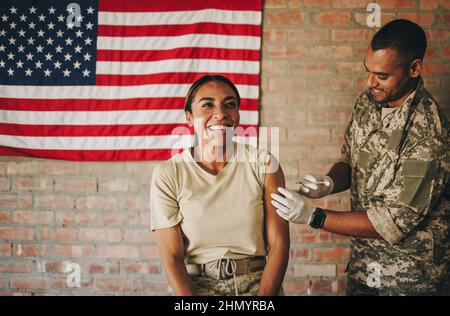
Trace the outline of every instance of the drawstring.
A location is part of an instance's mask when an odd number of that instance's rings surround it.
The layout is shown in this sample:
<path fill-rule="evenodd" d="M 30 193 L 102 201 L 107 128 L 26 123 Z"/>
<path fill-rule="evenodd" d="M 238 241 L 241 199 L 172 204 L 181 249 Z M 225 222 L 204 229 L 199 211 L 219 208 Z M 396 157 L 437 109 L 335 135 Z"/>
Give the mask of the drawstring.
<path fill-rule="evenodd" d="M 236 263 L 233 259 L 227 258 L 221 258 L 217 260 L 216 261 L 216 268 L 218 272 L 217 279 L 220 279 L 222 268 L 221 270 L 222 264 L 222 260 L 226 260 L 225 267 L 224 271 L 227 276 L 233 276 L 235 291 L 236 296 L 239 296 L 236 278 Z"/>

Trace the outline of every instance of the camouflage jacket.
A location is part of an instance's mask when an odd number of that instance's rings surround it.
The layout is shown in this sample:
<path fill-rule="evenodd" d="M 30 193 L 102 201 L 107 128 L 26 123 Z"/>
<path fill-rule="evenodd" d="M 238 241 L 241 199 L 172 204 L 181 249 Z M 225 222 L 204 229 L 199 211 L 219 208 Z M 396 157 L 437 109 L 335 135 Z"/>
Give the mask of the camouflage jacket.
<path fill-rule="evenodd" d="M 382 239 L 353 238 L 350 259 L 348 270 L 348 277 L 365 284 L 379 288 L 381 294 L 426 294 L 441 293 L 444 283 L 449 283 L 450 240 L 449 233 L 450 191 L 449 185 L 450 165 L 449 124 L 441 109 L 424 87 L 421 78 L 415 92 L 399 107 L 382 119 L 382 104 L 375 103 L 367 90 L 359 98 L 352 113 L 345 135 L 345 142 L 342 149 L 343 161 L 351 165 L 351 211 L 365 210 L 376 231 L 384 238 Z"/>

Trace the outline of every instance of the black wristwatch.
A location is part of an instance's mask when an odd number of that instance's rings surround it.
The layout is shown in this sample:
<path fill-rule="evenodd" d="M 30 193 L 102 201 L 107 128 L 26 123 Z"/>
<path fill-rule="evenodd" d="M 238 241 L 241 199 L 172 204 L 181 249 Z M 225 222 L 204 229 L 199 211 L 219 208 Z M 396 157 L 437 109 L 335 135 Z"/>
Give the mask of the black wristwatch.
<path fill-rule="evenodd" d="M 318 207 L 317 207 L 313 214 L 309 223 L 310 227 L 314 228 L 315 229 L 319 229 L 323 228 L 326 217 L 326 214 L 324 210 Z"/>

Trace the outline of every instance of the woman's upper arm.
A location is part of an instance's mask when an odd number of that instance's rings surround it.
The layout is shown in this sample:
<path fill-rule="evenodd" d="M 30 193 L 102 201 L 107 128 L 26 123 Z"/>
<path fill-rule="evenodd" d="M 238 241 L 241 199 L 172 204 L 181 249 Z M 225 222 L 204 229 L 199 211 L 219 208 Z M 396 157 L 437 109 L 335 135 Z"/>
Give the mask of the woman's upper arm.
<path fill-rule="evenodd" d="M 184 246 L 181 229 L 179 223 L 178 225 L 166 228 L 158 229 L 155 230 L 156 237 L 157 241 L 161 254 L 163 258 L 175 258 L 173 257 L 184 258 Z"/>
<path fill-rule="evenodd" d="M 281 241 L 289 246 L 289 223 L 276 214 L 276 208 L 271 203 L 271 193 L 278 193 L 278 187 L 285 187 L 285 178 L 281 166 L 275 158 L 271 156 L 270 166 L 266 169 L 270 171 L 266 173 L 264 184 L 264 200 L 266 215 L 265 219 L 266 223 L 266 236 L 269 247 L 275 243 Z M 274 168 L 269 168 L 272 166 L 277 166 Z"/>

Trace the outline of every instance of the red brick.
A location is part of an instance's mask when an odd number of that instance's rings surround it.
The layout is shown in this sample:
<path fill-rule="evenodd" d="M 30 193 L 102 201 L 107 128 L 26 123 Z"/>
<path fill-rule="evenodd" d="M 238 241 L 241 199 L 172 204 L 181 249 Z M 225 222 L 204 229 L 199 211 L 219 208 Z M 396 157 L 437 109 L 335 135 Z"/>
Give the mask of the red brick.
<path fill-rule="evenodd" d="M 283 283 L 283 289 L 287 294 L 289 293 L 293 293 L 293 295 L 305 295 L 307 294 L 307 290 L 309 286 L 310 281 L 308 280 L 300 279 L 293 279 L 287 280 L 285 279 Z"/>
<path fill-rule="evenodd" d="M 56 254 L 57 256 L 66 257 L 92 257 L 94 253 L 94 246 L 88 245 L 57 245 L 56 248 Z"/>
<path fill-rule="evenodd" d="M 117 201 L 116 197 L 112 196 L 82 196 L 77 198 L 76 199 L 76 208 L 79 209 L 86 209 L 90 210 L 95 209 L 110 210 L 116 210 L 117 208 Z"/>
<path fill-rule="evenodd" d="M 49 262 L 45 262 L 44 264 L 46 274 L 47 273 L 65 273 L 65 270 L 63 261 L 53 261 Z"/>
<path fill-rule="evenodd" d="M 149 229 L 127 229 L 129 230 L 125 230 L 124 239 L 125 242 L 150 243 L 149 242 L 155 241 L 155 237 L 153 232 Z"/>
<path fill-rule="evenodd" d="M 427 33 L 427 38 L 429 42 L 444 41 L 448 41 L 450 38 L 450 32 L 449 30 L 445 30 L 441 29 L 439 30 L 428 30 Z"/>
<path fill-rule="evenodd" d="M 48 240 L 67 241 L 72 241 L 77 239 L 77 231 L 73 228 L 41 228 L 41 239 L 44 240 Z"/>
<path fill-rule="evenodd" d="M 74 198 L 70 196 L 62 195 L 37 195 L 35 198 L 35 202 L 37 207 L 48 209 L 73 209 L 74 207 Z"/>
<path fill-rule="evenodd" d="M 362 62 L 342 62 L 337 64 L 336 63 L 338 72 L 343 73 L 359 73 L 363 74 L 365 71 L 364 67 Z"/>
<path fill-rule="evenodd" d="M 122 237 L 122 232 L 118 229 L 93 228 L 81 228 L 80 231 L 80 235 L 79 239 L 82 241 L 101 241 L 116 242 L 121 241 Z"/>
<path fill-rule="evenodd" d="M 324 25 L 345 25 L 349 24 L 350 20 L 350 13 L 348 12 L 324 12 L 322 13 L 318 13 L 313 15 L 314 20 L 317 24 Z"/>
<path fill-rule="evenodd" d="M 19 292 L 13 291 L 15 292 L 0 292 L 0 296 L 30 296 L 35 295 L 35 293 L 29 292 Z"/>
<path fill-rule="evenodd" d="M 26 195 L 22 194 L 20 195 L 0 195 L 0 204 L 2 208 L 31 208 L 32 206 L 32 196 L 30 195 Z"/>
<path fill-rule="evenodd" d="M 328 8 L 330 7 L 330 0 L 304 0 L 304 5 L 307 7 L 317 7 L 321 9 Z"/>
<path fill-rule="evenodd" d="M 78 212 L 73 211 L 69 212 L 58 212 L 56 215 L 56 225 L 80 225 L 84 226 L 89 225 L 93 225 L 93 224 L 95 220 L 96 214 L 95 214 L 91 212 Z"/>
<path fill-rule="evenodd" d="M 121 202 L 121 204 L 125 210 L 130 210 L 137 209 L 141 210 L 142 209 L 148 209 L 149 207 L 149 196 L 136 195 L 134 196 L 129 197 L 124 197 L 120 198 Z"/>
<path fill-rule="evenodd" d="M 11 244 L 2 242 L 0 242 L 0 256 L 11 256 Z"/>
<path fill-rule="evenodd" d="M 11 221 L 10 212 L 8 211 L 0 211 L 0 224 L 9 224 Z"/>
<path fill-rule="evenodd" d="M 309 74 L 329 74 L 332 72 L 329 64 L 312 62 L 294 62 L 292 67 L 292 71 L 296 74 L 302 75 Z M 300 95 L 304 96 L 304 93 Z"/>
<path fill-rule="evenodd" d="M 445 58 L 450 58 L 450 46 L 446 46 L 445 48 L 444 46 L 443 55 Z"/>
<path fill-rule="evenodd" d="M 40 175 L 41 174 L 54 175 L 59 175 L 74 174 L 79 173 L 79 162 L 74 162 L 72 161 L 70 162 L 54 160 L 48 160 L 44 161 L 39 161 L 37 164 L 37 169 L 38 167 Z"/>
<path fill-rule="evenodd" d="M 281 12 L 273 11 L 267 11 L 264 18 L 267 20 L 268 24 L 275 25 L 297 25 L 303 23 L 305 18 L 304 19 L 304 14 L 296 11 L 285 11 Z"/>
<path fill-rule="evenodd" d="M 155 168 L 159 163 L 160 162 L 150 161 L 141 161 L 139 162 L 127 162 L 126 165 L 126 173 L 129 174 L 138 174 L 142 176 L 152 175 L 153 172 Z"/>
<path fill-rule="evenodd" d="M 367 41 L 371 38 L 371 34 L 370 30 L 362 29 L 343 30 L 333 29 L 332 32 L 332 40 L 335 41 Z"/>
<path fill-rule="evenodd" d="M 88 269 L 88 273 L 91 274 L 118 274 L 120 270 L 119 265 L 118 263 L 92 263 L 94 264 L 89 264 Z"/>
<path fill-rule="evenodd" d="M 313 257 L 315 261 L 323 262 L 327 262 L 344 261 L 348 260 L 349 254 L 349 249 L 347 248 L 318 248 L 313 250 Z"/>
<path fill-rule="evenodd" d="M 137 212 L 123 212 L 114 211 L 110 212 L 102 212 L 100 216 L 99 217 L 99 225 L 113 225 L 126 226 L 130 225 L 131 226 L 138 225 L 140 222 L 140 214 Z"/>
<path fill-rule="evenodd" d="M 88 162 L 90 163 L 85 163 L 81 164 L 80 169 L 80 174 L 86 175 L 91 174 L 93 175 L 98 174 L 109 174 L 107 175 L 115 174 L 119 174 L 123 175 L 125 172 L 125 163 L 117 162 L 112 163 L 110 162 Z"/>
<path fill-rule="evenodd" d="M 97 251 L 98 249 L 98 256 L 102 258 L 129 258 L 134 259 L 139 258 L 139 249 L 140 248 L 136 247 L 121 245 L 115 245 L 113 246 L 98 246 Z"/>
<path fill-rule="evenodd" d="M 280 60 L 276 60 L 266 61 L 263 60 L 261 64 L 262 72 L 263 75 L 278 74 L 285 74 L 287 71 L 287 65 L 288 65 L 287 61 Z M 262 97 L 264 97 L 267 99 L 270 95 L 266 95 Z"/>
<path fill-rule="evenodd" d="M 340 276 L 344 276 L 348 273 L 346 273 L 347 263 L 343 263 L 345 264 L 337 264 L 337 274 L 338 278 Z"/>
<path fill-rule="evenodd" d="M 367 19 L 370 13 L 368 12 L 362 13 L 358 12 L 354 12 L 354 16 L 356 23 L 362 26 L 367 27 Z M 396 14 L 394 13 L 390 13 L 384 12 L 382 9 L 381 18 L 381 25 L 383 25 L 395 19 L 396 18 Z M 371 28 L 372 32 L 376 32 L 377 28 Z"/>
<path fill-rule="evenodd" d="M 353 47 L 349 45 L 343 45 L 339 46 L 333 45 L 319 45 L 312 47 L 310 50 L 310 55 L 313 57 L 332 59 L 351 57 L 353 54 Z"/>
<path fill-rule="evenodd" d="M 13 247 L 12 252 L 13 256 L 39 257 L 45 257 L 49 256 L 52 245 L 32 244 L 14 244 Z"/>
<path fill-rule="evenodd" d="M 140 254 L 140 258 L 143 259 L 160 259 L 160 254 L 158 249 L 157 246 L 144 246 L 146 247 L 141 247 L 139 248 Z"/>
<path fill-rule="evenodd" d="M 26 278 L 15 278 L 11 280 L 11 288 L 20 289 L 46 290 L 50 288 L 50 286 L 49 279 L 44 277 L 39 278 L 35 277 L 32 278 L 28 277 Z"/>
<path fill-rule="evenodd" d="M 53 212 L 48 211 L 44 211 L 32 210 L 30 211 L 14 211 L 13 213 L 14 219 L 14 223 L 19 224 L 49 224 L 53 223 Z"/>
<path fill-rule="evenodd" d="M 34 238 L 34 229 L 32 228 L 18 227 L 0 227 L 0 237 L 5 240 L 33 240 Z"/>
<path fill-rule="evenodd" d="M 346 123 L 347 114 L 344 112 L 326 112 L 328 113 L 319 112 L 317 113 L 310 113 L 308 123 L 315 126 L 320 125 L 324 126 L 327 125 L 345 125 Z"/>
<path fill-rule="evenodd" d="M 367 7 L 367 4 L 369 3 L 362 2 L 359 0 L 332 0 L 332 7 L 335 8 L 346 8 L 357 9 L 357 8 L 364 9 L 364 11 Z"/>
<path fill-rule="evenodd" d="M 286 1 L 284 0 L 267 0 L 265 1 L 264 2 L 264 8 L 267 9 L 272 9 L 285 8 L 286 6 Z"/>
<path fill-rule="evenodd" d="M 324 41 L 329 39 L 329 30 L 325 29 L 303 30 L 305 29 L 295 29 L 293 30 L 289 30 L 288 37 L 289 41 L 293 42 L 300 41 L 308 41 L 306 42 L 315 41 Z"/>
<path fill-rule="evenodd" d="M 414 0 L 383 0 L 382 5 L 381 3 L 382 10 L 385 9 L 400 9 L 402 8 L 411 9 L 416 7 L 415 2 Z"/>
<path fill-rule="evenodd" d="M 113 179 L 99 179 L 98 188 L 99 186 L 99 192 L 127 192 L 130 186 L 130 180 L 127 178 L 115 178 Z"/>
<path fill-rule="evenodd" d="M 430 13 L 425 13 L 421 12 L 423 13 L 399 13 L 398 18 L 411 20 L 412 21 L 422 26 L 428 26 L 434 23 L 434 15 Z"/>
<path fill-rule="evenodd" d="M 315 280 L 312 282 L 312 286 L 310 295 L 320 295 L 329 294 L 333 293 L 332 288 L 332 281 L 328 280 Z"/>
<path fill-rule="evenodd" d="M 6 178 L 0 178 L 0 192 L 6 192 L 11 190 L 11 188 L 10 179 Z"/>
<path fill-rule="evenodd" d="M 108 292 L 126 292 L 141 293 L 148 290 L 148 286 L 149 287 L 147 283 L 140 279 L 113 278 L 103 278 L 101 279 L 97 279 L 96 284 L 97 288 L 103 291 Z M 160 291 L 163 289 L 159 290 Z"/>
<path fill-rule="evenodd" d="M 331 91 L 335 91 L 338 92 L 346 90 L 351 90 L 355 89 L 356 85 L 356 83 L 354 79 L 339 78 L 337 79 L 332 79 L 331 82 Z"/>
<path fill-rule="evenodd" d="M 322 277 L 332 277 L 336 276 L 336 266 L 332 264 L 294 264 L 294 275 L 297 277 L 315 277 L 313 276 Z"/>
<path fill-rule="evenodd" d="M 87 192 L 85 191 L 93 192 L 97 192 L 97 182 L 96 178 L 74 178 L 57 178 L 55 181 L 55 191 L 68 192 Z"/>
<path fill-rule="evenodd" d="M 39 174 L 40 172 L 39 168 L 37 166 L 36 162 L 22 161 L 24 162 L 8 162 L 7 165 L 7 174 L 11 175 L 22 174 Z"/>
<path fill-rule="evenodd" d="M 311 144 L 328 142 L 330 139 L 330 129 L 324 128 L 293 128 L 288 130 L 288 138 L 289 142 L 295 143 L 297 142 L 305 144 Z"/>
<path fill-rule="evenodd" d="M 52 190 L 53 188 L 53 179 L 49 178 L 41 177 L 18 177 L 15 181 L 15 186 L 17 190 L 26 191 L 43 191 Z"/>
<path fill-rule="evenodd" d="M 308 261 L 312 259 L 312 253 L 311 249 L 303 248 L 304 249 L 291 248 L 290 251 L 290 258 L 293 260 L 306 260 Z"/>
<path fill-rule="evenodd" d="M 434 9 L 438 7 L 439 5 L 439 0 L 420 0 L 420 9 Z"/>
<path fill-rule="evenodd" d="M 121 262 L 120 265 L 120 273 L 128 275 L 129 274 L 158 274 L 162 271 L 159 265 L 151 263 L 147 263 L 139 262 L 133 263 L 125 262 Z"/>
<path fill-rule="evenodd" d="M 425 76 L 429 76 L 431 77 L 439 75 L 443 75 L 448 74 L 450 68 L 448 64 L 436 64 L 426 63 L 425 61 L 424 66 L 424 72 L 423 72 Z"/>
<path fill-rule="evenodd" d="M 263 30 L 263 37 L 264 41 L 274 41 L 276 42 L 283 41 L 286 36 L 286 30 L 282 28 L 276 27 L 268 27 Z"/>

